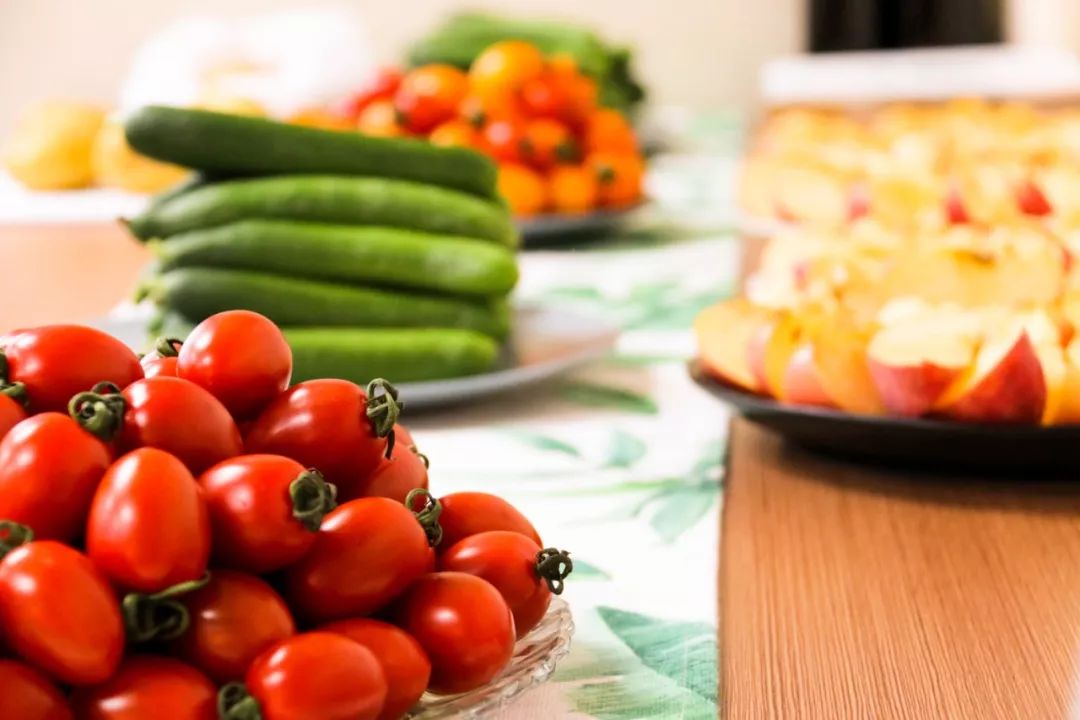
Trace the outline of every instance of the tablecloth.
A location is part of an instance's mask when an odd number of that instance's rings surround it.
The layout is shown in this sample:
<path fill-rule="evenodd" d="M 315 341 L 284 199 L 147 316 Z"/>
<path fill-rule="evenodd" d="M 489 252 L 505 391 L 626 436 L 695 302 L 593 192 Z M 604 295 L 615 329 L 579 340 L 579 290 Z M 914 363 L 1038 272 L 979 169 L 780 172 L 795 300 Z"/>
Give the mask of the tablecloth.
<path fill-rule="evenodd" d="M 649 216 L 613 237 L 570 250 L 524 252 L 519 297 L 603 314 L 618 322 L 624 331 L 613 355 L 564 379 L 473 407 L 448 409 L 406 420 L 431 463 L 431 484 L 437 495 L 467 489 L 491 491 L 509 498 L 534 521 L 547 544 L 570 550 L 575 566 L 563 596 L 570 604 L 577 628 L 570 654 L 562 660 L 553 679 L 525 695 L 499 718 L 700 719 L 717 717 L 717 553 L 727 420 L 723 406 L 692 383 L 685 366 L 694 349 L 690 326 L 697 311 L 732 291 L 739 252 L 726 223 L 728 160 L 718 154 L 664 157 L 655 163 L 650 190 L 660 200 Z"/>

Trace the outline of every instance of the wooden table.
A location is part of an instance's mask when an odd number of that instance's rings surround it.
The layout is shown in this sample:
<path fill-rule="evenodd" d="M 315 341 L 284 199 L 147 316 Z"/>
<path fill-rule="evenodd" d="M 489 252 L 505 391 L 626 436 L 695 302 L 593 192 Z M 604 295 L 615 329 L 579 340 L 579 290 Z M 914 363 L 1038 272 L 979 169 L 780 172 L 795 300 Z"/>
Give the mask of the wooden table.
<path fill-rule="evenodd" d="M 1080 484 L 1066 482 L 980 481 L 886 471 L 827 459 L 790 447 L 769 432 L 738 419 L 733 425 L 722 531 L 720 593 L 722 709 L 724 718 L 928 718 L 1045 719 L 1066 717 L 1080 676 Z"/>
<path fill-rule="evenodd" d="M 117 224 L 96 224 L 0 225 L 0 332 L 20 326 L 79 321 L 102 315 L 119 302 L 131 296 L 140 269 L 148 260 L 148 252 Z"/>

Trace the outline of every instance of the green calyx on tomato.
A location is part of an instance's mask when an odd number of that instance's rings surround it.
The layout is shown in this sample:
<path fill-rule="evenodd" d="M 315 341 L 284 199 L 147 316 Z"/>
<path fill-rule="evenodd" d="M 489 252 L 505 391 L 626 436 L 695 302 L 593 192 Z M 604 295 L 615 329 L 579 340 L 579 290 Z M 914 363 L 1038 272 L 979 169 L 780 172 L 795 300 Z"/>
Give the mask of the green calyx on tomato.
<path fill-rule="evenodd" d="M 70 399 L 67 412 L 86 430 L 106 442 L 110 442 L 122 427 L 126 404 L 119 387 L 110 382 L 99 382 L 89 392 L 81 392 Z"/>
<path fill-rule="evenodd" d="M 431 547 L 437 546 L 442 541 L 443 531 L 438 519 L 442 512 L 441 503 L 426 488 L 417 488 L 410 491 L 406 497 L 404 505 L 413 513 L 423 529 Z M 414 501 L 418 498 L 422 498 L 424 505 L 416 511 Z"/>
<path fill-rule="evenodd" d="M 180 598 L 205 587 L 211 578 L 208 571 L 203 577 L 197 580 L 179 583 L 160 592 L 152 594 L 130 593 L 124 596 L 121 607 L 127 637 L 130 643 L 136 644 L 154 641 L 166 641 L 176 639 L 186 632 L 190 624 L 190 613 Z"/>
<path fill-rule="evenodd" d="M 179 354 L 179 349 L 183 344 L 182 340 L 175 338 L 163 336 L 157 339 L 155 346 L 155 350 L 160 357 L 177 357 Z"/>
<path fill-rule="evenodd" d="M 262 716 L 261 709 L 257 700 L 249 694 L 243 683 L 234 682 L 223 686 L 218 694 L 218 720 L 261 720 Z"/>
<path fill-rule="evenodd" d="M 539 577 L 544 580 L 551 593 L 560 596 L 564 589 L 564 581 L 573 570 L 573 564 L 568 551 L 559 550 L 555 548 L 545 548 L 537 554 L 536 572 Z"/>
<path fill-rule="evenodd" d="M 0 559 L 18 547 L 26 544 L 32 541 L 34 536 L 32 529 L 25 525 L 5 520 L 0 521 Z"/>
<path fill-rule="evenodd" d="M 9 376 L 8 361 L 5 353 L 0 349 L 0 394 L 5 394 L 18 402 L 24 409 L 28 409 L 29 402 L 24 383 L 18 382 L 9 382 Z"/>
<path fill-rule="evenodd" d="M 293 515 L 308 531 L 317 532 L 325 515 L 336 507 L 337 486 L 327 482 L 319 471 L 310 467 L 289 484 L 289 493 L 293 508 Z"/>
<path fill-rule="evenodd" d="M 380 378 L 376 378 L 369 383 L 366 390 L 367 400 L 366 414 L 377 437 L 387 437 L 387 443 L 385 457 L 390 458 L 395 439 L 394 426 L 397 422 L 404 403 L 398 399 L 399 394 L 397 389 L 387 380 Z"/>

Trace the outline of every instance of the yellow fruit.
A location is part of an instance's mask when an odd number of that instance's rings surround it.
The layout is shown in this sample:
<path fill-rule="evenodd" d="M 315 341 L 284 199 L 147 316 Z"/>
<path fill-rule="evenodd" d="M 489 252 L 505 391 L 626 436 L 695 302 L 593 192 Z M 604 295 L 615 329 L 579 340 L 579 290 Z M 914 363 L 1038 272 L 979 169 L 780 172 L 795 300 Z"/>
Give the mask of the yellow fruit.
<path fill-rule="evenodd" d="M 178 166 L 159 162 L 135 152 L 126 141 L 122 125 L 114 120 L 104 124 L 98 134 L 93 149 L 92 160 L 95 179 L 99 185 L 115 187 L 132 192 L 149 193 L 157 192 L 177 183 L 187 174 L 187 170 Z"/>
<path fill-rule="evenodd" d="M 31 107 L 21 118 L 3 153 L 3 163 L 12 176 L 27 187 L 38 190 L 54 190 L 86 187 L 93 179 L 91 157 L 92 147 L 104 120 L 105 112 L 97 107 L 81 103 L 50 100 Z"/>

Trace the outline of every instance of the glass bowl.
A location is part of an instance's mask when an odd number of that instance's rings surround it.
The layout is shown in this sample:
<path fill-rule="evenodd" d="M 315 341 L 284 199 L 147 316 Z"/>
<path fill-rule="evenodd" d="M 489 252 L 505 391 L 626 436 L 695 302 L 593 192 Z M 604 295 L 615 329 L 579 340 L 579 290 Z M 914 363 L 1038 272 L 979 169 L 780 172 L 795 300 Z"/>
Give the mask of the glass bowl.
<path fill-rule="evenodd" d="M 451 696 L 425 694 L 407 717 L 419 720 L 434 720 L 444 718 L 480 718 L 491 717 L 517 700 L 529 690 L 548 680 L 554 672 L 557 664 L 569 651 L 574 625 L 568 604 L 558 597 L 554 597 L 548 611 L 539 625 L 516 645 L 514 655 L 508 667 L 489 684 L 470 692 Z"/>

